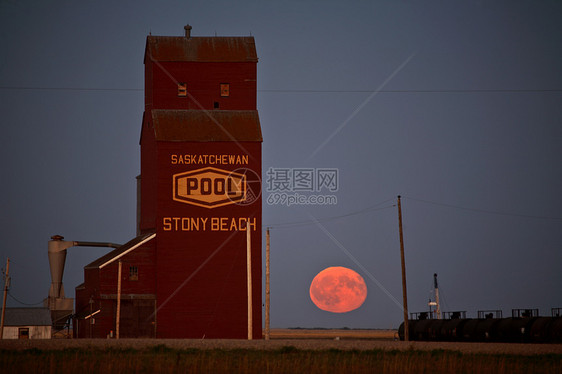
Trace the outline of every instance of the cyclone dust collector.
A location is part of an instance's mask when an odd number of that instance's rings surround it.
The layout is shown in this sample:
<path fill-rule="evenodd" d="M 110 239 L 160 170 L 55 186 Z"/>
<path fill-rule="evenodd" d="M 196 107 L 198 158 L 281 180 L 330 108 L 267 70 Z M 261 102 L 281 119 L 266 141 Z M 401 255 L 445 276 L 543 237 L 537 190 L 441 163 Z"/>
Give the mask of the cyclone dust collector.
<path fill-rule="evenodd" d="M 59 235 L 54 235 L 48 243 L 48 254 L 51 277 L 51 284 L 48 297 L 43 304 L 50 309 L 53 327 L 55 331 L 65 328 L 69 319 L 73 315 L 74 298 L 66 298 L 63 283 L 63 278 L 67 249 L 74 246 L 103 247 L 109 247 L 116 248 L 121 246 L 120 244 L 96 242 L 63 241 L 64 237 Z"/>

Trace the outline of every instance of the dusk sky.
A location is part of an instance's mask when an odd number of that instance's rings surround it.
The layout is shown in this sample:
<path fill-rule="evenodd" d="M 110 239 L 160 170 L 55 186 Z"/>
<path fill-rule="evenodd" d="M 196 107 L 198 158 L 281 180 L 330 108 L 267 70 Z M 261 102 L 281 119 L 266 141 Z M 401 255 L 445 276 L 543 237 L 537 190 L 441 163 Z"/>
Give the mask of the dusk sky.
<path fill-rule="evenodd" d="M 397 328 L 403 318 L 397 198 L 401 194 L 409 312 L 425 311 L 432 291 L 433 273 L 438 273 L 443 311 L 465 311 L 474 318 L 478 310 L 501 310 L 507 318 L 513 308 L 538 308 L 541 315 L 550 315 L 551 309 L 562 305 L 562 1 L 312 1 L 32 1 L 0 0 L 0 108 L 2 119 L 0 186 L 1 268 L 10 257 L 11 288 L 7 306 L 41 303 L 51 286 L 46 243 L 56 233 L 68 240 L 125 243 L 136 235 L 136 177 L 140 172 L 140 133 L 144 104 L 144 50 L 147 35 L 182 36 L 186 24 L 193 25 L 192 36 L 254 36 L 258 55 L 258 108 L 263 136 L 263 229 L 271 227 L 271 327 Z M 369 296 L 359 309 L 344 314 L 322 311 L 311 302 L 308 288 L 317 273 L 330 266 L 347 266 L 363 276 Z M 297 169 L 337 169 L 337 190 L 276 191 L 267 183 L 268 173 Z M 68 250 L 64 282 L 67 297 L 74 297 L 74 288 L 83 281 L 83 266 L 106 253 L 108 249 L 76 247 Z M 336 204 L 280 204 L 278 192 L 323 198 L 336 196 Z"/>

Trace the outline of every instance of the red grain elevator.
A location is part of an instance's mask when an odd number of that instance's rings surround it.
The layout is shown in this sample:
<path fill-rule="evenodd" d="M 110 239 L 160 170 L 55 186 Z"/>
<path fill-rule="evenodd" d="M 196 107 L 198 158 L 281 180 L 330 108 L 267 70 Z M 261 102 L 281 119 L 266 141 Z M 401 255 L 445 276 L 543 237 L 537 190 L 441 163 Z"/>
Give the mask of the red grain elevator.
<path fill-rule="evenodd" d="M 191 26 L 185 26 L 185 37 L 147 36 L 145 53 L 145 108 L 140 139 L 141 153 L 141 173 L 138 179 L 138 236 L 126 244 L 85 267 L 85 282 L 76 288 L 77 337 L 104 337 L 115 329 L 116 318 L 118 262 L 122 261 L 121 290 L 121 305 L 127 304 L 126 311 L 121 306 L 120 337 L 195 338 L 248 338 L 247 224 L 251 229 L 252 332 L 254 340 L 262 338 L 261 243 L 261 150 L 262 134 L 256 105 L 257 77 L 257 56 L 253 37 L 191 37 Z"/>

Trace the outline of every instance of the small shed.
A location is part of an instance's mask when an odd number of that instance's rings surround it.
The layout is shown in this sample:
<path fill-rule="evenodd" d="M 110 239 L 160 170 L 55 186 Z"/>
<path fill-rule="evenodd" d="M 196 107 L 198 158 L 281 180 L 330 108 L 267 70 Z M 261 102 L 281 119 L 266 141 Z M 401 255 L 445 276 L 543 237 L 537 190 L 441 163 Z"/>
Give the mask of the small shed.
<path fill-rule="evenodd" d="M 6 308 L 5 313 L 4 322 L 3 339 L 50 339 L 52 334 L 51 317 L 50 312 L 48 308 Z"/>

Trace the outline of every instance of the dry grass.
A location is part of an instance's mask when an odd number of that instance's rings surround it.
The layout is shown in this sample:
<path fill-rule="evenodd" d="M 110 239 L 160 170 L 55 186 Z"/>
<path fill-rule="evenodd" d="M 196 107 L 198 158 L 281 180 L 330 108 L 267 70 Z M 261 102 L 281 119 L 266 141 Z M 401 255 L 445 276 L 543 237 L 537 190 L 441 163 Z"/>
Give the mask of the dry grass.
<path fill-rule="evenodd" d="M 0 373 L 121 373 L 305 373 L 309 374 L 322 373 L 471 373 L 562 373 L 562 344 L 455 343 L 437 342 L 407 342 L 395 341 L 395 330 L 345 330 L 274 329 L 271 333 L 272 341 L 259 340 L 131 339 L 111 340 L 97 339 L 89 340 L 65 339 L 13 341 L 0 340 Z"/>
<path fill-rule="evenodd" d="M 37 349 L 15 350 L 0 350 L 0 373 L 79 373 L 83 374 L 96 373 L 152 373 L 156 374 L 179 373 L 342 373 L 447 373 L 562 373 L 562 355 L 539 355 L 465 354 L 453 351 L 435 350 L 430 351 L 408 350 L 401 351 L 397 350 L 302 350 L 289 346 L 273 350 L 243 349 L 173 349 L 163 344 L 140 349 L 90 348 L 77 348 L 62 350 L 41 350 Z"/>
<path fill-rule="evenodd" d="M 390 341 L 396 339 L 398 339 L 397 330 L 366 330 L 343 329 L 272 329 L 270 333 L 270 338 L 273 339 L 352 339 L 385 340 Z"/>

